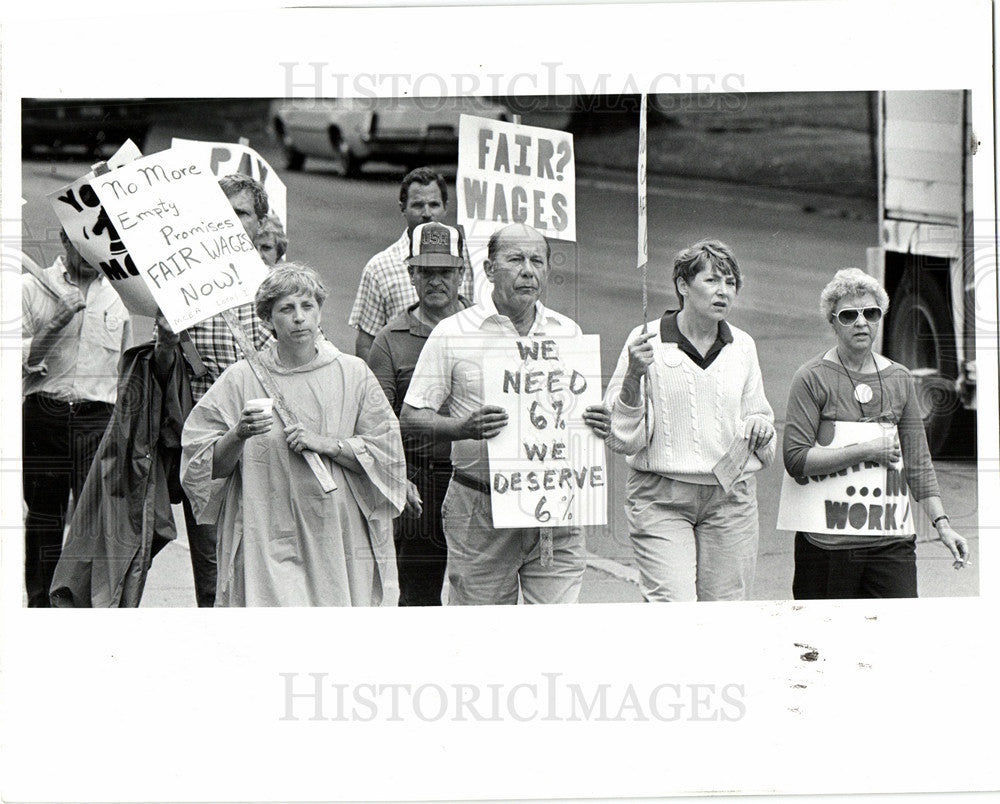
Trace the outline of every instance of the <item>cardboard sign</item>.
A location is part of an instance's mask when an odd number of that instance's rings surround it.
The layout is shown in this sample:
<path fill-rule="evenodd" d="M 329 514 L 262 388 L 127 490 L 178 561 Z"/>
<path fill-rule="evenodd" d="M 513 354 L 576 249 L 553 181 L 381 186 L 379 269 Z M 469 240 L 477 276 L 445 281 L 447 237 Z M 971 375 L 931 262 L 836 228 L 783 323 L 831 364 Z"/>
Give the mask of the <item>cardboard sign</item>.
<path fill-rule="evenodd" d="M 494 527 L 553 527 L 599 525 L 607 523 L 607 478 L 604 442 L 583 422 L 582 415 L 588 406 L 601 404 L 601 381 L 599 335 L 588 335 L 575 338 L 521 338 L 514 342 L 489 344 L 489 359 L 484 361 L 485 404 L 502 406 L 509 415 L 508 423 L 499 434 L 487 442 Z"/>
<path fill-rule="evenodd" d="M 94 188 L 95 174 L 91 171 L 76 181 L 52 193 L 48 197 L 55 213 L 70 240 L 87 262 L 102 271 L 131 313 L 152 317 L 156 314 L 157 304 L 141 277 L 134 262 Z M 106 163 L 110 169 L 118 168 L 143 156 L 137 146 L 129 139 Z"/>
<path fill-rule="evenodd" d="M 247 145 L 229 143 L 211 142 L 173 138 L 171 144 L 172 149 L 188 151 L 197 164 L 204 165 L 216 178 L 232 174 L 243 174 L 256 180 L 263 185 L 268 195 L 270 210 L 280 219 L 287 235 L 288 231 L 287 208 L 287 189 L 284 183 L 263 157 Z"/>
<path fill-rule="evenodd" d="M 456 183 L 457 220 L 464 228 L 470 258 L 475 274 L 477 299 L 489 289 L 481 268 L 489 238 L 496 230 L 513 223 L 522 223 L 533 227 L 547 238 L 575 241 L 575 161 L 572 135 L 566 132 L 516 124 L 461 114 L 459 128 L 459 153 Z"/>
<path fill-rule="evenodd" d="M 94 179 L 93 187 L 133 259 L 140 276 L 173 329 L 178 332 L 233 307 L 250 301 L 268 271 L 214 176 L 187 152 L 171 149 L 140 159 Z"/>
<path fill-rule="evenodd" d="M 778 530 L 879 537 L 886 535 L 906 537 L 914 533 L 909 497 L 902 463 L 890 467 L 870 462 L 865 462 L 829 475 L 794 479 L 785 473 L 782 485 L 777 526 Z M 856 444 L 896 432 L 895 426 L 876 423 L 839 422 L 835 423 L 834 437 L 827 447 L 836 448 Z"/>

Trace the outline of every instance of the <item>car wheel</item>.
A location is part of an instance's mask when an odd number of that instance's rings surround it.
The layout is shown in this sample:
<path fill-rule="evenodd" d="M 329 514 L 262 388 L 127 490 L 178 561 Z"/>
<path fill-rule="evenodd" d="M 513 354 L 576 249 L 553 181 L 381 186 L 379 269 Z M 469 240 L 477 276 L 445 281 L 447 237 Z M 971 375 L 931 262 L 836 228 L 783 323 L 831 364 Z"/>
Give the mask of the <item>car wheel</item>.
<path fill-rule="evenodd" d="M 910 369 L 916 381 L 917 403 L 924 421 L 928 444 L 932 454 L 941 452 L 947 441 L 953 417 L 962 406 L 953 384 L 958 372 L 951 313 L 945 295 L 937 281 L 929 277 L 918 280 L 915 270 L 908 269 L 893 298 L 886 334 L 886 354 Z"/>
<path fill-rule="evenodd" d="M 285 131 L 284 127 L 281 121 L 276 119 L 274 122 L 275 135 L 282 150 L 284 157 L 285 169 L 292 171 L 302 171 L 305 161 L 305 154 L 295 148 L 290 137 Z"/>
<path fill-rule="evenodd" d="M 339 129 L 333 127 L 329 133 L 330 140 L 333 154 L 332 158 L 340 173 L 347 178 L 357 177 L 360 173 L 362 163 L 353 152 L 350 147 L 342 138 Z"/>

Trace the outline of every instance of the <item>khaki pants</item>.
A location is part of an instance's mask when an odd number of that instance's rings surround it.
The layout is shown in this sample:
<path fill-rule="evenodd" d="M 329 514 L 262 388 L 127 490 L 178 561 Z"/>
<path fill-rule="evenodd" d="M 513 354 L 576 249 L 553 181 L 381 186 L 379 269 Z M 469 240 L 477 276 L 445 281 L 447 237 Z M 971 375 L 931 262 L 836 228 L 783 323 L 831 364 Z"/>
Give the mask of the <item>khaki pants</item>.
<path fill-rule="evenodd" d="M 578 599 L 586 564 L 584 539 L 579 528 L 553 528 L 553 565 L 547 568 L 540 566 L 539 528 L 513 528 L 495 529 L 492 524 L 490 495 L 451 481 L 442 508 L 444 530 L 448 547 L 449 605 L 517 604 L 519 589 L 525 603 L 575 603 Z"/>
<path fill-rule="evenodd" d="M 647 601 L 744 600 L 749 598 L 755 571 L 759 534 L 755 477 L 739 481 L 727 495 L 720 486 L 688 483 L 659 475 L 629 469 L 625 508 L 631 539 L 639 570 L 642 594 Z"/>

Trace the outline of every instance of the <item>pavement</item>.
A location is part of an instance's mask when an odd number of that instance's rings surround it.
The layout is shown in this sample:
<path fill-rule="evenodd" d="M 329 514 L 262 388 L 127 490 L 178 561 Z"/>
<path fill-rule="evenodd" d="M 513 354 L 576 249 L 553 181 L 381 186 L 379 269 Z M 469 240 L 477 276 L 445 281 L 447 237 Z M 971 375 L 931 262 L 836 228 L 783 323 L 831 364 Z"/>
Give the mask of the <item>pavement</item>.
<path fill-rule="evenodd" d="M 979 592 L 978 560 L 979 554 L 978 529 L 969 518 L 977 516 L 974 511 L 953 515 L 956 526 L 969 540 L 972 559 L 971 564 L 961 570 L 954 569 L 948 552 L 939 541 L 930 538 L 926 522 L 917 521 L 919 535 L 917 546 L 918 587 L 922 598 L 978 596 Z M 149 573 L 141 605 L 145 608 L 194 606 L 195 600 L 189 551 L 181 508 L 175 505 L 174 516 L 178 526 L 178 539 L 165 547 L 155 559 Z M 638 582 L 638 570 L 624 558 L 620 561 L 589 553 L 579 603 L 642 603 Z M 791 534 L 785 534 L 784 549 L 762 550 L 758 557 L 757 575 L 752 597 L 756 600 L 790 600 L 793 568 Z M 943 493 L 948 497 L 949 487 L 975 485 L 975 465 L 939 463 L 937 469 Z M 399 590 L 387 589 L 384 605 L 394 606 Z"/>

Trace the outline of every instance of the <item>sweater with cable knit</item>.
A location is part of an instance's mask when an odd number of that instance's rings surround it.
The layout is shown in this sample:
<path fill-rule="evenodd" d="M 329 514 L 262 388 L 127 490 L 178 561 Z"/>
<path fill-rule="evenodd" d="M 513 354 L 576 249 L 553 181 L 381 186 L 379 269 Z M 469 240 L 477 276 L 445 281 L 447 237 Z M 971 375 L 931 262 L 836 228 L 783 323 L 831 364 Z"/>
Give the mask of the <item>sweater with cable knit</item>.
<path fill-rule="evenodd" d="M 655 358 L 647 373 L 648 386 L 643 389 L 647 406 L 649 442 L 641 403 L 636 406 L 625 405 L 619 397 L 628 364 L 628 344 L 642 332 L 642 327 L 635 328 L 628 336 L 605 395 L 605 404 L 611 411 L 611 431 L 606 443 L 612 450 L 626 455 L 626 463 L 635 470 L 656 473 L 689 482 L 716 484 L 712 469 L 725 454 L 736 437 L 744 434 L 748 419 L 757 415 L 773 425 L 773 411 L 765 396 L 755 343 L 746 332 L 729 325 L 733 340 L 722 349 L 712 364 L 703 369 L 682 353 L 676 343 L 664 343 L 660 337 L 660 320 L 649 322 Z M 774 461 L 777 440 L 773 438 L 768 444 L 751 455 L 744 470 L 744 475 L 757 471 Z"/>

